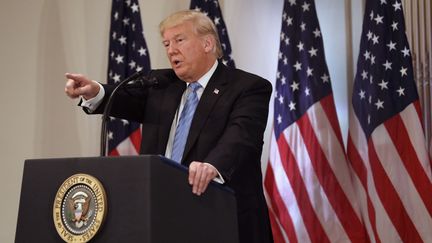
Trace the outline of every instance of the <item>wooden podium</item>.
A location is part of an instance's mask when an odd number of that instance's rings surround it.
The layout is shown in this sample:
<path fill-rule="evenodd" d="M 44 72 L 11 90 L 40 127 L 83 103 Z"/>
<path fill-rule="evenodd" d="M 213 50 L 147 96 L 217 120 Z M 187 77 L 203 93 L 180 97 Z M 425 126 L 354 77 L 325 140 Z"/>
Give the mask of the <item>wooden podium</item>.
<path fill-rule="evenodd" d="M 199 196 L 194 195 L 187 180 L 187 168 L 161 156 L 151 155 L 141 156 L 103 157 L 45 159 L 25 160 L 15 242 L 62 242 L 62 238 L 58 234 L 54 225 L 53 214 L 54 199 L 59 188 L 66 179 L 72 175 L 79 173 L 88 174 L 98 179 L 105 189 L 107 197 L 107 213 L 105 221 L 100 230 L 90 242 L 138 242 L 149 243 L 182 242 L 231 243 L 238 242 L 236 203 L 233 192 L 227 188 L 212 182 L 203 195 Z"/>

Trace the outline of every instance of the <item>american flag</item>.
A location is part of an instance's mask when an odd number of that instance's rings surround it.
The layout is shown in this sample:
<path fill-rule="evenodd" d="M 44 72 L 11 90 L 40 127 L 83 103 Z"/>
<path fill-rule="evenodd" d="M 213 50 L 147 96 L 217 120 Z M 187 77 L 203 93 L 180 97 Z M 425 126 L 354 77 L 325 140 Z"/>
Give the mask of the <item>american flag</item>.
<path fill-rule="evenodd" d="M 401 0 L 367 0 L 366 4 L 357 69 L 353 90 L 348 141 L 348 157 L 356 174 L 355 181 L 363 218 L 372 242 L 432 242 L 432 186 L 431 165 L 423 132 L 418 95 L 413 77 L 411 55 L 405 32 L 405 25 Z"/>
<path fill-rule="evenodd" d="M 429 156 L 432 157 L 432 138 L 430 139 L 429 150 Z"/>
<path fill-rule="evenodd" d="M 208 17 L 212 19 L 217 28 L 223 52 L 222 63 L 230 67 L 235 67 L 235 64 L 231 54 L 231 47 L 226 26 L 222 16 L 221 10 L 219 5 L 218 0 L 191 0 L 190 8 L 205 13 Z"/>
<path fill-rule="evenodd" d="M 109 49 L 108 84 L 115 84 L 136 72 L 143 70 L 150 70 L 150 61 L 142 27 L 139 4 L 137 0 L 113 0 L 111 14 L 111 24 Z M 118 119 L 111 117 L 108 123 L 108 151 L 109 155 L 135 155 L 139 154 L 141 139 L 141 133 L 140 124 L 135 122 L 131 122 L 122 119 Z"/>
<path fill-rule="evenodd" d="M 274 238 L 275 242 L 368 242 L 366 231 L 361 219 L 361 215 L 356 203 L 357 198 L 353 187 L 351 170 L 347 161 L 337 117 L 329 74 L 325 60 L 322 37 L 313 0 L 285 0 L 283 10 L 275 94 L 273 130 L 270 145 L 270 157 L 265 173 L 264 184 L 267 197 Z"/>

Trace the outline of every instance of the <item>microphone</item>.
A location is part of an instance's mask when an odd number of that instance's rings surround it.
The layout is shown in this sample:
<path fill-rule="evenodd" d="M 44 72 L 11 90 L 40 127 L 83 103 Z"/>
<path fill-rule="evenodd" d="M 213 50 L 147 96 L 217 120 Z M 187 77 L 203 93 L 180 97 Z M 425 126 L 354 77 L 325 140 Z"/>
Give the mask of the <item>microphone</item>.
<path fill-rule="evenodd" d="M 132 82 L 137 83 L 143 88 L 157 87 L 159 84 L 159 80 L 155 77 L 149 76 L 151 75 L 147 76 L 141 75 L 143 76 L 138 77 L 137 79 Z"/>
<path fill-rule="evenodd" d="M 156 77 L 152 77 L 151 74 L 153 71 L 152 69 L 147 77 L 144 71 L 140 71 L 133 74 L 120 82 L 113 90 L 108 99 L 102 115 L 101 135 L 100 146 L 100 156 L 106 156 L 107 142 L 107 123 L 109 119 L 109 114 L 112 106 L 112 102 L 114 97 L 119 89 L 125 87 L 126 84 L 132 83 L 140 85 L 143 88 L 157 87 L 159 85 L 159 81 Z"/>

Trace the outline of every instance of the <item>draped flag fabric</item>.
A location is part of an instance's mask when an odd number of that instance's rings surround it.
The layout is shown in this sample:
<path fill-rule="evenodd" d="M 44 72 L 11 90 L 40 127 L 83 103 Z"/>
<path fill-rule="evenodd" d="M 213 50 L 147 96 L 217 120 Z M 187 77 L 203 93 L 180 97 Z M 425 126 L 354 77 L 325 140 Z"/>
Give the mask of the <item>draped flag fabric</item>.
<path fill-rule="evenodd" d="M 401 0 L 367 0 L 366 4 L 357 69 L 353 90 L 347 153 L 356 177 L 357 190 L 364 220 L 371 242 L 432 242 L 432 202 L 431 165 L 423 132 L 418 95 L 413 77 L 411 55 L 405 32 L 405 25 Z"/>
<path fill-rule="evenodd" d="M 431 137 L 429 148 L 429 156 L 432 157 L 432 139 Z"/>
<path fill-rule="evenodd" d="M 283 11 L 275 95 L 273 128 L 270 145 L 270 157 L 265 173 L 264 184 L 269 208 L 273 234 L 275 242 L 368 242 L 366 231 L 362 222 L 352 181 L 352 174 L 346 158 L 334 102 L 330 79 L 325 59 L 322 37 L 313 0 L 285 0 Z"/>
<path fill-rule="evenodd" d="M 191 0 L 190 9 L 192 9 L 205 13 L 209 18 L 213 20 L 213 21 L 216 26 L 222 47 L 223 52 L 222 63 L 230 67 L 236 67 L 231 55 L 231 47 L 226 26 L 222 16 L 221 10 L 219 5 L 218 0 Z"/>
<path fill-rule="evenodd" d="M 141 20 L 139 4 L 137 0 L 113 0 L 111 14 L 111 24 L 109 50 L 108 79 L 108 84 L 115 84 L 136 72 L 143 70 L 150 70 L 150 61 L 144 36 Z M 135 122 L 131 122 L 121 119 L 117 119 L 112 117 L 108 123 L 108 151 L 109 155 L 135 155 L 139 154 L 141 139 L 141 133 L 140 124 Z"/>

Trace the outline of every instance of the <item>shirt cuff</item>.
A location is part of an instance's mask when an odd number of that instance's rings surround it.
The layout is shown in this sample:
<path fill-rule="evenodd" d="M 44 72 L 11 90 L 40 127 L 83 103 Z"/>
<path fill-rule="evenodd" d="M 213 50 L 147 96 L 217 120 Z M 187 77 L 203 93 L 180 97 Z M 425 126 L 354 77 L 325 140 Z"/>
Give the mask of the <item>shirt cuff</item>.
<path fill-rule="evenodd" d="M 214 168 L 217 171 L 218 175 L 212 180 L 220 184 L 224 184 L 225 182 L 225 181 L 220 173 L 212 164 L 206 163 L 205 164 L 209 165 Z"/>
<path fill-rule="evenodd" d="M 92 81 L 96 83 L 100 86 L 100 88 L 98 94 L 94 97 L 88 100 L 87 100 L 83 97 L 81 97 L 81 99 L 80 106 L 83 107 L 87 108 L 88 112 L 92 113 L 93 112 L 95 111 L 102 102 L 105 95 L 105 91 L 102 85 L 99 83 L 95 81 Z"/>

